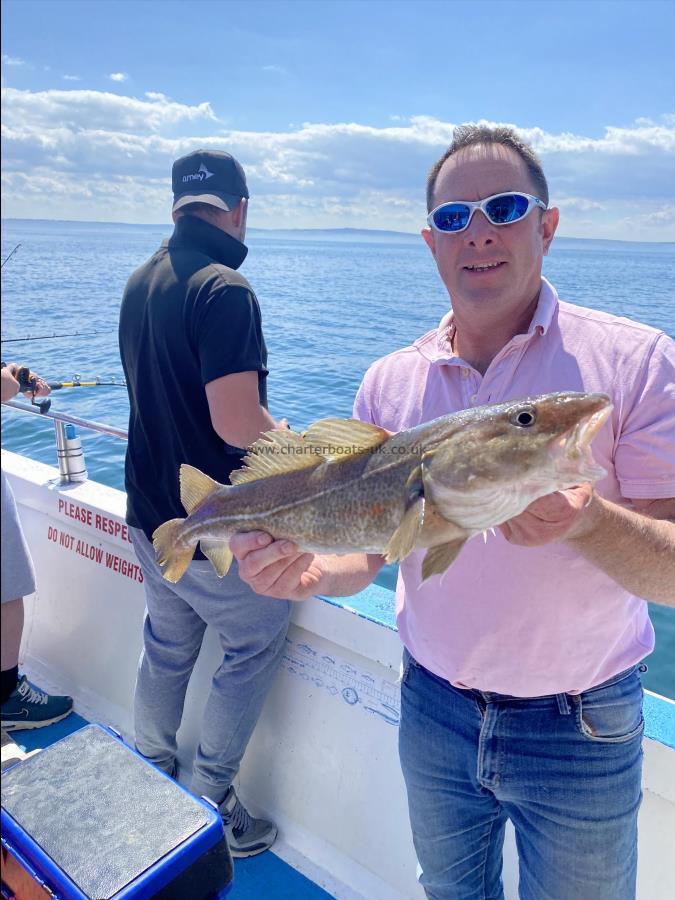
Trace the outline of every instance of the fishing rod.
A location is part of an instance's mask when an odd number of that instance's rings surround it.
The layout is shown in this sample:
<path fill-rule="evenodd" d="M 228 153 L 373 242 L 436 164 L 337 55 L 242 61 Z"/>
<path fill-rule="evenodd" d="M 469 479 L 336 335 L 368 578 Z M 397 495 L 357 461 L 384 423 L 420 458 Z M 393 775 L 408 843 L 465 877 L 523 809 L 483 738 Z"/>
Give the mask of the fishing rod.
<path fill-rule="evenodd" d="M 0 265 L 1 270 L 4 266 L 11 258 L 21 245 L 21 243 L 18 243 Z"/>
<path fill-rule="evenodd" d="M 31 404 L 38 406 L 41 413 L 45 413 L 51 408 L 51 400 L 47 398 L 36 400 L 37 380 L 36 376 L 32 376 L 29 367 L 23 366 L 17 369 L 15 377 L 19 384 L 21 393 L 31 393 Z M 97 377 L 93 380 L 83 381 L 79 374 L 74 374 L 71 381 L 52 381 L 47 383 L 51 391 L 69 388 L 107 386 L 114 386 L 126 388 L 126 382 L 113 379 L 109 381 L 104 381 Z"/>
<path fill-rule="evenodd" d="M 41 340 L 46 340 L 82 336 L 88 336 L 112 333 L 115 329 L 89 332 L 80 332 L 56 334 L 54 333 L 46 335 L 30 335 L 18 338 L 2 339 L 1 338 L 0 343 L 6 343 L 23 342 Z"/>
<path fill-rule="evenodd" d="M 84 381 L 76 374 L 72 376 L 73 380 L 69 382 L 47 382 L 51 390 L 57 390 L 67 388 L 103 386 L 111 386 L 126 387 L 126 382 L 122 380 L 118 381 L 114 378 L 110 381 L 103 381 L 97 377 L 93 380 L 89 381 Z"/>

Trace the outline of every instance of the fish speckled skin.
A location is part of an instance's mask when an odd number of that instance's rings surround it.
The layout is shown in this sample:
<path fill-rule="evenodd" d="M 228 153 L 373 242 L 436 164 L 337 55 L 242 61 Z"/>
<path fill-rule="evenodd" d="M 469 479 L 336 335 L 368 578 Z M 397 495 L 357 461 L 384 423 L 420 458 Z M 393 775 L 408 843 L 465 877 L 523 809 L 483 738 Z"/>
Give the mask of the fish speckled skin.
<path fill-rule="evenodd" d="M 384 554 L 389 561 L 403 558 L 415 547 L 430 547 L 424 578 L 442 571 L 450 564 L 467 538 L 518 514 L 536 497 L 605 475 L 593 462 L 587 445 L 612 410 L 605 394 L 557 393 L 480 407 L 451 414 L 392 436 L 378 428 L 351 420 L 324 420 L 311 426 L 303 436 L 281 430 L 264 435 L 249 451 L 244 468 L 232 474 L 233 485 L 220 485 L 190 466 L 181 466 L 181 497 L 189 515 L 161 525 L 152 538 L 167 580 L 177 581 L 188 566 L 198 541 L 220 575 L 225 573 L 231 563 L 228 539 L 238 531 L 263 530 L 275 537 L 292 540 L 304 551 L 324 553 L 370 552 Z"/>

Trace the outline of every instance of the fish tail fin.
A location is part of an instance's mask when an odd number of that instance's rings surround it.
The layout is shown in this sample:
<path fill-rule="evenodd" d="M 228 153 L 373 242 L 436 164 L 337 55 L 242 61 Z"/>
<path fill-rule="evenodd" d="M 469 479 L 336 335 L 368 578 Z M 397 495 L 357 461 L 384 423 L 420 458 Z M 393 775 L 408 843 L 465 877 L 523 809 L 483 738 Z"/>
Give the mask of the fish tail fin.
<path fill-rule="evenodd" d="M 181 531 L 185 519 L 176 518 L 168 521 L 157 528 L 153 534 L 153 544 L 156 554 L 158 563 L 163 569 L 163 577 L 173 583 L 178 582 L 185 572 L 193 558 L 194 548 L 186 547 L 180 538 Z"/>
<path fill-rule="evenodd" d="M 216 481 L 196 468 L 187 464 L 181 464 L 180 469 L 180 492 L 181 502 L 189 515 L 197 505 L 221 485 Z"/>

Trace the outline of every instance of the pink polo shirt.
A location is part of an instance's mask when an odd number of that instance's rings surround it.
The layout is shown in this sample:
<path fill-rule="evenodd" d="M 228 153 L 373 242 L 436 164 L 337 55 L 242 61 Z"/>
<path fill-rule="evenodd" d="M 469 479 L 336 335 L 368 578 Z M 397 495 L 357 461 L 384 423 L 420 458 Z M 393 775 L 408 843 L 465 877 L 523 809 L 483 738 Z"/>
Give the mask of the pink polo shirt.
<path fill-rule="evenodd" d="M 402 640 L 417 661 L 455 686 L 527 697 L 587 690 L 641 660 L 654 648 L 654 634 L 645 601 L 634 596 L 562 542 L 532 549 L 510 545 L 499 532 L 469 540 L 448 572 L 421 585 L 421 561 L 425 551 L 416 551 L 401 563 L 397 587 L 397 623 Z M 595 487 L 608 500 L 626 503 L 626 499 L 675 497 L 675 343 L 663 333 L 645 325 L 560 301 L 554 288 L 543 278 L 539 302 L 528 333 L 516 336 L 502 349 L 483 376 L 451 351 L 453 323 L 451 311 L 436 328 L 410 346 L 376 361 L 367 372 L 355 400 L 354 416 L 396 432 L 444 414 L 478 405 L 563 390 L 607 392 L 614 403 L 613 414 L 593 441 L 593 455 L 608 473 Z"/>

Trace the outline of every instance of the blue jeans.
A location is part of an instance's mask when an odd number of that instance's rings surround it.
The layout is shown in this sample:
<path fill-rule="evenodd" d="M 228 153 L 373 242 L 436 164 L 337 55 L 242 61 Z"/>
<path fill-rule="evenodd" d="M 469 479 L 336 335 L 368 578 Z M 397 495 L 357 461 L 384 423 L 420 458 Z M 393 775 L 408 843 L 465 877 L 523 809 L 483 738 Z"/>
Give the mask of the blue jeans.
<path fill-rule="evenodd" d="M 164 579 L 156 563 L 154 550 L 142 531 L 132 528 L 130 534 L 143 572 L 147 606 L 144 627 L 144 647 L 139 664 L 134 701 L 135 741 L 138 751 L 167 772 L 173 769 L 176 751 L 176 734 L 180 725 L 188 682 L 199 653 L 207 625 L 213 626 L 218 635 L 223 653 L 222 663 L 214 674 L 205 705 L 199 743 L 194 761 L 191 788 L 195 794 L 207 796 L 218 804 L 222 801 L 235 775 L 284 652 L 291 605 L 289 601 L 259 596 L 238 577 L 236 562 L 224 578 L 218 578 L 209 561 L 193 561 L 180 581 L 174 585 Z"/>
<path fill-rule="evenodd" d="M 642 688 L 637 666 L 578 696 L 564 694 L 525 699 L 456 688 L 423 668 L 405 651 L 401 695 L 400 758 L 407 789 L 413 837 L 422 872 L 421 882 L 431 900 L 502 900 L 502 850 L 506 820 L 514 824 L 520 863 L 519 896 L 525 900 L 632 900 L 635 896 L 637 856 L 637 816 L 641 798 L 642 732 Z"/>

